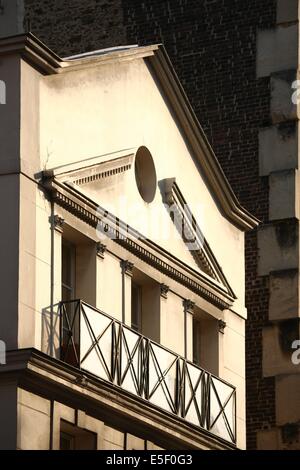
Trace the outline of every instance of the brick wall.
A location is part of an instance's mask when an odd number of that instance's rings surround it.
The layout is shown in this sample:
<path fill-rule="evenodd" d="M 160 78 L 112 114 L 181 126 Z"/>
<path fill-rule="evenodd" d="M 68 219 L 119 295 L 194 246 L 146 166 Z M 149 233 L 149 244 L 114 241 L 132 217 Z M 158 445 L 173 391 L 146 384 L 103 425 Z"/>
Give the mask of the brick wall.
<path fill-rule="evenodd" d="M 27 0 L 26 21 L 31 21 L 31 30 L 50 47 L 62 56 L 115 45 L 137 43 L 142 45 L 159 42 L 163 42 L 201 123 L 232 186 L 242 204 L 264 223 L 268 217 L 268 180 L 258 176 L 258 128 L 270 125 L 270 78 L 256 79 L 256 30 L 275 26 L 276 0 L 174 0 L 170 1 L 110 0 L 55 0 Z M 274 379 L 262 379 L 262 328 L 268 322 L 268 277 L 257 277 L 257 240 L 256 231 L 246 235 L 246 280 L 248 316 L 246 339 L 247 369 L 247 423 L 248 449 L 256 447 L 256 431 L 274 425 L 275 415 Z"/>

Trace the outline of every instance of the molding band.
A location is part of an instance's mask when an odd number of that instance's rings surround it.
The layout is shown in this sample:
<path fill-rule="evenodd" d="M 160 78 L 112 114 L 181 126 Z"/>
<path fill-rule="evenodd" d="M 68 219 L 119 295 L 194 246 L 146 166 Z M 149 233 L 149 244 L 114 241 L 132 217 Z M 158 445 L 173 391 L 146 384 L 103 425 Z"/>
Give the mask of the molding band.
<path fill-rule="evenodd" d="M 50 195 L 51 199 L 69 212 L 89 225 L 111 237 L 115 243 L 117 243 L 125 248 L 136 256 L 172 279 L 178 282 L 222 310 L 227 309 L 233 304 L 234 299 L 228 293 L 223 291 L 208 280 L 203 277 L 201 280 L 203 284 L 198 282 L 166 262 L 134 240 L 121 232 L 121 226 L 115 227 L 109 223 L 108 219 L 102 220 L 96 215 L 91 212 L 96 209 L 97 205 L 87 200 L 84 203 L 82 196 L 76 195 L 76 202 L 72 193 L 68 196 L 63 193 L 72 192 L 71 189 L 56 182 L 46 181 L 43 187 Z M 206 288 L 205 282 L 208 284 Z"/>

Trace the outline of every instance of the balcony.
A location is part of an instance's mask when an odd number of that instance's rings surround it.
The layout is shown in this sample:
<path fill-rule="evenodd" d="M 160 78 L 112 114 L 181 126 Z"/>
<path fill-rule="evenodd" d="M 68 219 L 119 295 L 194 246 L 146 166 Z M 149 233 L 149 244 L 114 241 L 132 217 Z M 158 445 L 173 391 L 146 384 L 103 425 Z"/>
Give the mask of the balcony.
<path fill-rule="evenodd" d="M 145 337 L 106 314 L 79 300 L 59 303 L 60 327 L 60 350 L 61 360 L 88 372 L 125 390 L 161 409 L 170 413 L 232 444 L 236 443 L 236 391 L 234 387 L 175 353 Z"/>

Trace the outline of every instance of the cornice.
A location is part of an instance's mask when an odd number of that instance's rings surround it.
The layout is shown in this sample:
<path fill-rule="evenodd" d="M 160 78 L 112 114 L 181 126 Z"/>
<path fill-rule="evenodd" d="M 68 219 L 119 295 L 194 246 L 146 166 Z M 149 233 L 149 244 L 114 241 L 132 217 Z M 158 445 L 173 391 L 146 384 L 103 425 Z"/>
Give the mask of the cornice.
<path fill-rule="evenodd" d="M 133 254 L 169 277 L 180 283 L 222 310 L 230 307 L 233 303 L 234 299 L 232 295 L 225 290 L 222 286 L 215 284 L 213 280 L 193 270 L 175 257 L 151 241 L 142 237 L 142 235 L 121 221 L 105 211 L 107 215 L 103 221 L 99 215 L 99 207 L 95 203 L 72 188 L 50 178 L 45 180 L 42 186 L 48 193 L 51 199 L 59 205 L 89 225 L 104 233 L 116 243 L 122 246 Z"/>
<path fill-rule="evenodd" d="M 70 163 L 54 168 L 42 171 L 39 175 L 42 178 L 47 179 L 54 178 L 58 181 L 64 182 L 69 181 L 78 185 L 81 184 L 92 181 L 93 174 L 100 177 L 104 177 L 112 175 L 114 170 L 118 170 L 120 169 L 126 171 L 127 167 L 131 167 L 137 148 L 128 148 L 116 152 L 105 154 Z M 86 177 L 90 181 L 83 181 Z"/>
<path fill-rule="evenodd" d="M 119 62 L 128 60 L 144 58 L 152 55 L 159 46 L 155 45 L 140 47 L 135 47 L 128 49 L 111 51 L 110 53 L 75 59 L 63 59 L 58 56 L 41 41 L 31 33 L 27 33 L 0 39 L 0 56 L 11 54 L 18 54 L 35 68 L 45 75 L 57 74 L 77 70 L 84 69 L 117 61 Z"/>
<path fill-rule="evenodd" d="M 23 34 L 0 39 L 0 57 L 5 55 L 14 54 L 18 54 L 27 61 L 35 68 L 44 74 L 48 75 L 57 73 L 63 62 L 62 59 L 53 52 L 31 33 Z"/>
<path fill-rule="evenodd" d="M 50 173 L 51 176 L 56 175 L 56 179 L 65 183 L 72 184 L 79 186 L 91 183 L 123 173 L 127 171 L 131 168 L 135 153 L 132 151 L 122 151 L 116 153 L 90 159 L 86 161 L 84 168 L 78 168 L 77 170 L 75 165 L 68 165 L 55 171 L 55 170 Z"/>
<path fill-rule="evenodd" d="M 188 244 L 192 241 L 193 246 L 193 250 L 190 251 L 201 270 L 209 276 L 221 284 L 234 299 L 236 297 L 214 255 L 208 243 L 204 237 L 200 228 L 198 225 L 196 220 L 188 206 L 176 182 L 176 178 L 169 178 L 162 181 L 163 201 L 171 208 L 170 212 L 173 216 L 173 222 L 179 224 L 180 233 L 184 232 L 184 236 L 188 239 L 182 241 Z"/>

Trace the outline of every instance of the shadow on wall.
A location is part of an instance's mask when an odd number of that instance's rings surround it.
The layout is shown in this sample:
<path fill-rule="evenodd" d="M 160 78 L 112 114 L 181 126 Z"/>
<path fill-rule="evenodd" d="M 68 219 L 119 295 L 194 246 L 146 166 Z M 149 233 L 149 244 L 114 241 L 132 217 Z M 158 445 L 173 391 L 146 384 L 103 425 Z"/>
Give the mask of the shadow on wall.
<path fill-rule="evenodd" d="M 60 358 L 60 325 L 59 302 L 53 306 L 53 309 L 49 306 L 43 309 L 42 312 L 41 340 L 41 349 L 45 354 L 49 355 L 58 359 Z"/>

